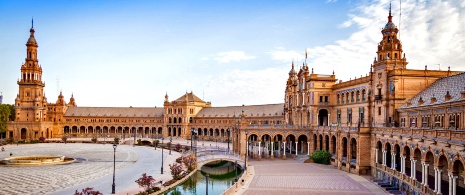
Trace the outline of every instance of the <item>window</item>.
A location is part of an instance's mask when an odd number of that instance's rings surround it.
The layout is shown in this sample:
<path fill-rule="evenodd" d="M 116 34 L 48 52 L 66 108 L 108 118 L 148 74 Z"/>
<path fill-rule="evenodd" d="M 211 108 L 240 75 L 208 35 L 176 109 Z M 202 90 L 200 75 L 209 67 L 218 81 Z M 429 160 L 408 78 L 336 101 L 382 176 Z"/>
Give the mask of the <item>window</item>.
<path fill-rule="evenodd" d="M 323 96 L 319 96 L 320 100 L 320 102 L 323 102 Z"/>
<path fill-rule="evenodd" d="M 381 107 L 378 107 L 378 115 L 381 115 Z"/>
<path fill-rule="evenodd" d="M 328 102 L 328 96 L 325 96 L 325 102 Z"/>

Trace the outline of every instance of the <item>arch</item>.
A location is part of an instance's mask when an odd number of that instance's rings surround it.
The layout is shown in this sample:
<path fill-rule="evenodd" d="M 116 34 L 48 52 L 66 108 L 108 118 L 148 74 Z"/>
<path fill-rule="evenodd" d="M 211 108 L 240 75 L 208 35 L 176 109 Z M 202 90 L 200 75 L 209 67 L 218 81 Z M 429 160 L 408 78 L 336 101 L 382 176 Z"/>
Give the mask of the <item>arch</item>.
<path fill-rule="evenodd" d="M 325 144 L 324 142 L 325 149 L 324 150 L 329 152 L 330 145 L 329 144 L 329 135 L 325 135 L 325 140 L 324 138 L 325 142 L 324 140 Z"/>
<path fill-rule="evenodd" d="M 434 162 L 435 162 L 434 158 L 434 154 L 430 151 L 428 151 L 425 156 L 425 164 L 429 164 L 427 172 L 428 172 L 427 178 L 428 176 L 428 180 L 427 184 L 430 189 L 434 189 L 434 183 L 430 182 L 430 181 L 434 181 L 435 177 L 434 179 Z"/>
<path fill-rule="evenodd" d="M 25 128 L 21 128 L 20 135 L 20 139 L 24 140 L 27 139 L 27 129 Z"/>
<path fill-rule="evenodd" d="M 316 151 L 317 149 L 317 143 L 318 143 L 317 139 L 317 135 L 315 134 L 313 134 L 313 151 Z"/>
<path fill-rule="evenodd" d="M 85 126 L 80 126 L 79 131 L 80 134 L 85 134 Z"/>
<path fill-rule="evenodd" d="M 178 127 L 178 132 L 177 136 L 181 136 L 182 134 L 182 132 L 181 127 Z"/>
<path fill-rule="evenodd" d="M 298 146 L 297 150 L 300 151 L 301 154 L 309 153 L 308 143 L 307 145 L 308 140 L 307 136 L 302 134 L 302 135 L 299 136 L 297 140 L 298 140 Z"/>
<path fill-rule="evenodd" d="M 328 110 L 324 109 L 320 109 L 318 113 L 318 126 L 328 126 L 328 114 L 329 114 Z"/>
<path fill-rule="evenodd" d="M 404 146 L 403 151 L 403 155 L 405 158 L 405 173 L 407 176 L 411 176 L 411 163 L 410 158 L 411 160 L 411 153 L 410 155 L 411 151 L 410 148 L 408 146 Z"/>
<path fill-rule="evenodd" d="M 347 163 L 347 156 L 348 142 L 346 137 L 343 137 L 342 140 L 342 161 L 343 163 Z M 343 166 L 345 166 L 344 164 Z"/>
<path fill-rule="evenodd" d="M 394 145 L 395 161 L 395 168 L 394 166 L 395 170 L 396 170 L 400 172 L 401 170 L 400 150 L 400 146 L 397 144 Z"/>
<path fill-rule="evenodd" d="M 94 127 L 93 126 L 89 126 L 87 127 L 88 133 L 94 133 Z"/>
<path fill-rule="evenodd" d="M 378 141 L 377 143 L 377 147 L 376 147 L 378 150 L 377 156 L 378 158 L 377 157 L 378 161 L 375 163 L 382 164 L 382 157 L 383 159 L 382 155 L 383 157 L 382 150 L 383 152 L 382 145 L 381 141 Z"/>
<path fill-rule="evenodd" d="M 448 165 L 449 163 L 447 158 L 443 153 L 438 159 L 438 168 L 441 172 L 441 179 L 440 183 L 441 187 L 441 193 L 444 194 L 448 194 L 449 188 L 448 189 L 449 184 L 448 173 Z"/>
<path fill-rule="evenodd" d="M 465 194 L 465 190 L 464 179 L 463 174 L 465 173 L 465 169 L 464 164 L 461 160 L 457 158 L 453 163 L 452 168 L 452 173 L 456 176 L 458 176 L 456 180 L 456 193 L 454 194 Z"/>
<path fill-rule="evenodd" d="M 350 148 L 351 150 L 351 156 L 350 163 L 353 163 L 354 165 L 354 167 L 357 161 L 357 140 L 355 138 L 351 138 Z"/>
<path fill-rule="evenodd" d="M 207 128 L 204 128 L 204 134 L 202 135 L 207 136 L 209 135 L 208 132 Z"/>
<path fill-rule="evenodd" d="M 294 150 L 295 152 L 296 147 L 295 149 L 295 144 L 297 140 L 296 141 L 296 136 L 292 134 L 288 134 L 290 135 L 287 135 L 285 139 L 287 147 L 285 146 L 289 151 L 289 153 L 294 154 L 296 153 L 292 151 Z"/>
<path fill-rule="evenodd" d="M 76 134 L 77 132 L 77 128 L 78 130 L 77 126 L 72 126 L 71 131 L 72 134 Z"/>
<path fill-rule="evenodd" d="M 414 163 L 415 169 L 415 174 L 416 178 L 419 182 L 423 182 L 421 177 L 422 171 L 421 173 L 422 167 L 421 163 L 422 157 L 421 159 L 422 155 L 421 150 L 419 148 L 415 148 L 414 151 L 413 156 L 414 160 L 417 160 L 415 164 Z"/>
<path fill-rule="evenodd" d="M 168 127 L 168 136 L 171 136 L 172 135 L 171 128 L 172 127 Z"/>
<path fill-rule="evenodd" d="M 172 123 L 172 118 L 170 116 L 169 119 L 168 123 Z"/>
<path fill-rule="evenodd" d="M 162 127 L 159 127 L 158 130 L 158 134 L 162 134 Z"/>
<path fill-rule="evenodd" d="M 173 117 L 173 123 L 177 123 L 177 118 L 175 117 Z"/>
<path fill-rule="evenodd" d="M 178 123 L 182 123 L 182 118 L 180 116 L 178 119 Z"/>
<path fill-rule="evenodd" d="M 331 150 L 332 157 L 333 156 L 335 157 L 336 156 L 337 148 L 337 140 L 336 136 L 333 135 L 331 138 L 331 147 L 332 145 Z"/>
<path fill-rule="evenodd" d="M 318 150 L 323 150 L 323 137 L 321 134 L 317 137 L 319 138 L 318 141 L 319 142 L 318 145 Z"/>
<path fill-rule="evenodd" d="M 386 158 L 385 162 L 387 167 L 391 167 L 392 161 L 392 157 L 391 153 L 392 151 L 391 144 L 388 142 L 386 142 L 385 147 L 386 154 Z"/>

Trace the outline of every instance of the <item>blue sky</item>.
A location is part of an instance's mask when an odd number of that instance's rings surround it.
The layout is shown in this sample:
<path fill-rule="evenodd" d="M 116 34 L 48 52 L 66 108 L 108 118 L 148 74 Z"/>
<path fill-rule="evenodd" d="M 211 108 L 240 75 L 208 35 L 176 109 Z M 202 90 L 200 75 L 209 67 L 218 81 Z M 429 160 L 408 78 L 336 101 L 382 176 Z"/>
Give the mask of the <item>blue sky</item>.
<path fill-rule="evenodd" d="M 45 93 L 49 102 L 55 102 L 61 89 L 67 101 L 73 92 L 78 106 L 136 106 L 143 107 L 162 106 L 165 93 L 173 100 L 190 91 L 217 106 L 283 103 L 285 84 L 293 58 L 297 66 L 302 64 L 306 49 L 309 53 L 308 65 L 320 74 L 330 74 L 334 69 L 338 79 L 347 80 L 367 73 L 375 55 L 376 45 L 381 39 L 380 31 L 387 20 L 389 0 L 332 1 L 60 1 L 0 1 L 0 74 L 0 90 L 4 96 L 4 103 L 13 103 L 18 90 L 16 81 L 20 76 L 20 66 L 24 60 L 27 40 L 32 16 L 39 46 L 39 62 L 44 70 L 43 79 L 46 84 Z M 425 65 L 437 69 L 441 63 L 441 69 L 465 70 L 465 3 L 458 1 L 411 1 L 402 1 L 401 39 L 409 62 L 408 68 L 422 69 Z M 395 1 L 392 8 L 395 24 L 399 21 L 399 1 Z"/>

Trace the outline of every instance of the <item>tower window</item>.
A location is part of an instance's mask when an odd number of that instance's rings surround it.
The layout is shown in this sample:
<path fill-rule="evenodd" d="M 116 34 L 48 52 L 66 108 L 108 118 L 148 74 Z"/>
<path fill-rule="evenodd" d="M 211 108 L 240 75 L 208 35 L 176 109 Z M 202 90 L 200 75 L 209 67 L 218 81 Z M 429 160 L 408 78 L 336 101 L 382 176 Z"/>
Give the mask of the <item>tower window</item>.
<path fill-rule="evenodd" d="M 397 59 L 397 53 L 395 53 L 394 58 Z"/>

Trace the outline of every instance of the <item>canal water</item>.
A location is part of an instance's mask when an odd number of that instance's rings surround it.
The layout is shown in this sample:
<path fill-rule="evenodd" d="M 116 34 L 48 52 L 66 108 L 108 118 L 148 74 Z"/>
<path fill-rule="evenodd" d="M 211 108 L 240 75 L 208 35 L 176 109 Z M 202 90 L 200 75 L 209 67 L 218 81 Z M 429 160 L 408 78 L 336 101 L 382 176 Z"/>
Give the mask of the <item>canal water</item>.
<path fill-rule="evenodd" d="M 234 163 L 223 161 L 218 163 L 205 165 L 202 168 L 202 170 L 197 171 L 188 179 L 186 181 L 167 192 L 163 195 L 202 195 L 206 194 L 206 188 L 207 188 L 205 175 L 208 173 L 209 174 L 208 185 L 208 194 L 213 195 L 218 195 L 222 193 L 234 184 L 235 178 L 236 173 L 234 169 Z M 237 178 L 240 178 L 242 171 L 239 167 L 237 170 Z"/>

